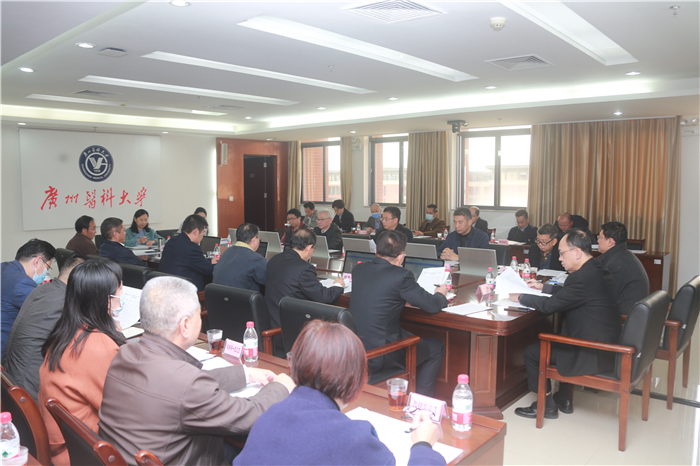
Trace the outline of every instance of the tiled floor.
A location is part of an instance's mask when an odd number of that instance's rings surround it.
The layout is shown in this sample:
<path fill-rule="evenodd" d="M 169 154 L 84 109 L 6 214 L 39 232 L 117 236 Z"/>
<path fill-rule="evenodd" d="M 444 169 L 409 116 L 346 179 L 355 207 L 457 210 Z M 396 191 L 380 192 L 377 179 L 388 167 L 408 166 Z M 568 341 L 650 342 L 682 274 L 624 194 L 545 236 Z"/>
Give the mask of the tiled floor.
<path fill-rule="evenodd" d="M 574 397 L 574 413 L 569 415 L 560 413 L 557 420 L 545 420 L 542 429 L 536 429 L 535 421 L 515 416 L 514 409 L 521 406 L 529 406 L 537 397 L 531 392 L 504 412 L 504 420 L 507 424 L 504 460 L 505 465 L 608 465 L 612 464 L 633 465 L 698 465 L 700 461 L 700 409 L 675 403 L 671 411 L 667 410 L 665 401 L 650 399 L 649 421 L 641 421 L 641 396 L 632 395 L 630 399 L 626 451 L 621 453 L 618 449 L 618 422 L 619 394 L 600 392 L 596 394 L 577 386 Z M 696 329 L 691 347 L 690 371 L 688 388 L 682 388 L 682 360 L 677 366 L 674 392 L 676 397 L 700 402 L 700 329 Z M 656 360 L 653 367 L 652 392 L 666 394 L 667 362 Z"/>

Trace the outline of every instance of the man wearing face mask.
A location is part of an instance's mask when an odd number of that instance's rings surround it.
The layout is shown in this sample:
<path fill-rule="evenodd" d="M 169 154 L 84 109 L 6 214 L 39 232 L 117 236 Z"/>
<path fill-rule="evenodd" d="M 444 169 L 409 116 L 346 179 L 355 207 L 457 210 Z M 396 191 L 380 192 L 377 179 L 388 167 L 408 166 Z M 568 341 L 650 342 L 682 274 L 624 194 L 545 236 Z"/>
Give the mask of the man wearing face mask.
<path fill-rule="evenodd" d="M 427 205 L 425 218 L 422 222 L 417 230 L 412 232 L 414 236 L 424 236 L 437 237 L 438 233 L 443 233 L 446 225 L 445 221 L 439 218 L 437 214 L 438 210 L 437 205 L 433 204 Z"/>
<path fill-rule="evenodd" d="M 381 219 L 381 214 L 382 210 L 379 204 L 374 204 L 370 207 L 371 211 L 371 214 L 364 226 L 364 229 L 369 233 L 373 233 L 382 226 Z"/>
<path fill-rule="evenodd" d="M 43 281 L 51 267 L 56 250 L 50 243 L 37 239 L 32 239 L 19 248 L 14 261 L 1 263 L 1 281 L 2 285 L 1 292 L 1 338 L 0 359 L 4 353 L 10 331 L 22 305 L 29 294 Z"/>

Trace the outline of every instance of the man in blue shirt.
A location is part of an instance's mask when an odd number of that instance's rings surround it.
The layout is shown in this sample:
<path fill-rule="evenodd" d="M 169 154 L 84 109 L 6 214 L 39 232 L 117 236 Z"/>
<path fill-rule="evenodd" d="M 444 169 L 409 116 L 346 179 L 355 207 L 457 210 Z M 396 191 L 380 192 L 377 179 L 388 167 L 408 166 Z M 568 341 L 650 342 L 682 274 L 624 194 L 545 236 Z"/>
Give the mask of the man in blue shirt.
<path fill-rule="evenodd" d="M 51 264 L 56 252 L 55 248 L 48 242 L 37 239 L 32 239 L 19 248 L 13 261 L 1 263 L 1 321 L 1 337 L 0 358 L 4 352 L 12 326 L 27 296 L 42 282 L 51 268 Z"/>
<path fill-rule="evenodd" d="M 445 260 L 458 261 L 459 257 L 457 252 L 459 247 L 478 248 L 489 249 L 489 238 L 487 234 L 480 230 L 472 227 L 472 215 L 469 208 L 463 207 L 455 210 L 453 217 L 453 221 L 454 231 L 449 234 L 443 243 L 437 249 L 438 257 Z"/>

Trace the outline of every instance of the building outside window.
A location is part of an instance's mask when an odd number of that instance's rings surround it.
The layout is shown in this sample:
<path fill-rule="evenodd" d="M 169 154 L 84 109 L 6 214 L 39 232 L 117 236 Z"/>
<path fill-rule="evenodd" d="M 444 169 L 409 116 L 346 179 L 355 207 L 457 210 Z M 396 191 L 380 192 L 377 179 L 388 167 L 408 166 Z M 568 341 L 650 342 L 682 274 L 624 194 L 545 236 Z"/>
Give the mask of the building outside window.
<path fill-rule="evenodd" d="M 405 206 L 406 200 L 407 167 L 408 149 L 408 134 L 398 134 L 396 135 L 379 136 L 370 138 L 370 190 L 369 195 L 370 203 L 377 203 L 383 206 L 390 205 Z"/>
<path fill-rule="evenodd" d="M 317 203 L 329 203 L 336 199 L 340 198 L 340 138 L 330 138 L 321 140 L 310 141 L 302 143 L 302 202 L 311 201 Z"/>

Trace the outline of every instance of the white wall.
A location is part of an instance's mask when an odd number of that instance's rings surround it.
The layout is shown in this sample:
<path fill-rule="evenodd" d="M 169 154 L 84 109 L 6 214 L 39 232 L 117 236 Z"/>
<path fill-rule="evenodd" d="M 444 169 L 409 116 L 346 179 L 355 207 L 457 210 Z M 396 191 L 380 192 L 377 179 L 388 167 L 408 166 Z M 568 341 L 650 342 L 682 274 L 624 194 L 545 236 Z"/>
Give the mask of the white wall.
<path fill-rule="evenodd" d="M 216 231 L 216 191 L 215 138 L 206 136 L 191 136 L 163 135 L 161 144 L 162 162 L 163 222 L 150 225 L 157 229 L 178 228 L 184 218 L 199 206 L 205 207 L 209 214 L 208 219 L 211 231 Z M 25 232 L 22 228 L 22 216 L 20 174 L 19 137 L 17 125 L 2 123 L 2 169 L 0 190 L 1 194 L 2 216 L 0 227 L 1 234 L 0 239 L 1 261 L 13 260 L 18 248 L 28 240 L 35 237 L 48 241 L 56 247 L 64 247 L 75 232 L 73 229 L 60 229 Z M 124 220 L 127 225 L 131 222 L 130 218 Z M 101 219 L 97 218 L 98 227 Z M 90 215 L 86 208 L 85 214 Z"/>

